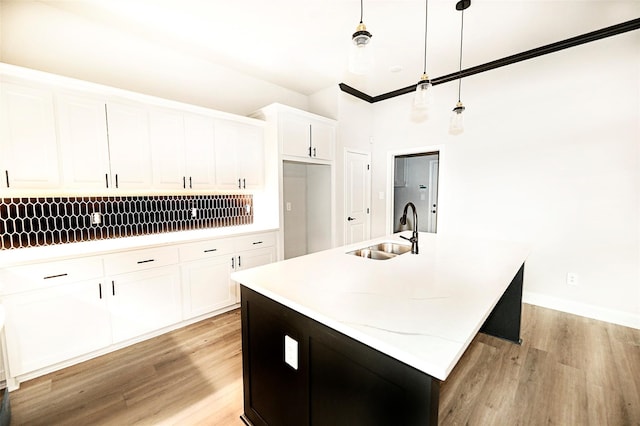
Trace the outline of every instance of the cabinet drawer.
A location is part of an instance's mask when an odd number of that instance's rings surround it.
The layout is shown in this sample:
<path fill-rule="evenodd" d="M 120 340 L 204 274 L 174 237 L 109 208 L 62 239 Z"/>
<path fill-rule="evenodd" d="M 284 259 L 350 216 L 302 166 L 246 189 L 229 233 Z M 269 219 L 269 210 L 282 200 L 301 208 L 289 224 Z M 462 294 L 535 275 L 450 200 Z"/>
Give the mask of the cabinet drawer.
<path fill-rule="evenodd" d="M 276 236 L 274 232 L 268 232 L 266 233 L 262 233 L 249 235 L 241 237 L 237 237 L 235 240 L 235 247 L 236 251 L 242 251 L 274 246 L 276 243 Z"/>
<path fill-rule="evenodd" d="M 161 247 L 163 248 L 148 249 L 131 251 L 104 256 L 104 266 L 106 275 L 115 275 L 119 274 L 139 271 L 178 263 L 179 260 L 177 247 Z"/>
<path fill-rule="evenodd" d="M 101 278 L 103 275 L 103 269 L 102 260 L 99 256 L 86 258 L 42 263 L 10 268 L 0 271 L 0 275 L 2 284 L 1 294 L 9 294 L 39 289 L 56 285 L 82 281 L 94 278 Z"/>
<path fill-rule="evenodd" d="M 179 250 L 180 256 L 180 260 L 183 262 L 209 258 L 217 256 L 230 254 L 234 251 L 233 241 L 229 239 L 217 239 L 215 240 L 211 240 L 187 244 L 180 246 Z"/>

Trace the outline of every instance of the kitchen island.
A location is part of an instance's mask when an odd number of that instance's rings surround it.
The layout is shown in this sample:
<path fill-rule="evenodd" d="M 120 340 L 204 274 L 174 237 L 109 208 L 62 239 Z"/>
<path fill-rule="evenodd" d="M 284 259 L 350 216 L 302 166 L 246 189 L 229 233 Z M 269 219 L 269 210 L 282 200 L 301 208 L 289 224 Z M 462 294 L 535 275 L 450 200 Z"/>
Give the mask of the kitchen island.
<path fill-rule="evenodd" d="M 407 243 L 396 235 L 307 255 L 233 274 L 232 278 L 241 284 L 244 397 L 244 421 L 255 425 L 356 424 L 437 424 L 439 384 L 446 379 L 479 330 L 519 343 L 522 282 L 528 248 L 524 244 L 419 233 L 419 254 L 407 253 L 383 260 L 358 257 L 347 253 L 380 242 Z"/>

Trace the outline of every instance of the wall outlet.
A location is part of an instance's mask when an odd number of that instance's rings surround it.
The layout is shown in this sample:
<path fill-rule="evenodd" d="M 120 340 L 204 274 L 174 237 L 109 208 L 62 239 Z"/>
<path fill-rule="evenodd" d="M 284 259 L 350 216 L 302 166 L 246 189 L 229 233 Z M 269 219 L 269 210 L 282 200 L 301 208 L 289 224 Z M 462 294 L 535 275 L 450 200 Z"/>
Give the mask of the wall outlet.
<path fill-rule="evenodd" d="M 578 286 L 578 275 L 575 273 L 567 273 L 566 280 L 567 285 L 576 286 Z"/>
<path fill-rule="evenodd" d="M 285 363 L 289 365 L 296 370 L 298 369 L 298 342 L 286 334 L 284 337 L 284 353 Z"/>
<path fill-rule="evenodd" d="M 291 202 L 286 202 L 286 211 L 291 211 L 292 209 L 292 207 Z"/>
<path fill-rule="evenodd" d="M 98 225 L 102 223 L 102 214 L 99 212 L 95 212 L 91 213 L 91 224 L 96 225 Z"/>

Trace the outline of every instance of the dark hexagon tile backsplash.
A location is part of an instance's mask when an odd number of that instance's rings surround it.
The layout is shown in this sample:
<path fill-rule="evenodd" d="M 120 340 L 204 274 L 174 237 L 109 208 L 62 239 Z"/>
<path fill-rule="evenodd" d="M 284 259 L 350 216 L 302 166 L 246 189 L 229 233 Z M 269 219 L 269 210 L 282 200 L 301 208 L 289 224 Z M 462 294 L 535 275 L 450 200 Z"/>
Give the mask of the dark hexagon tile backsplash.
<path fill-rule="evenodd" d="M 100 197 L 0 198 L 0 249 L 4 250 L 142 235 L 188 230 L 233 226 L 253 223 L 253 199 L 250 194 L 234 195 L 156 196 Z"/>

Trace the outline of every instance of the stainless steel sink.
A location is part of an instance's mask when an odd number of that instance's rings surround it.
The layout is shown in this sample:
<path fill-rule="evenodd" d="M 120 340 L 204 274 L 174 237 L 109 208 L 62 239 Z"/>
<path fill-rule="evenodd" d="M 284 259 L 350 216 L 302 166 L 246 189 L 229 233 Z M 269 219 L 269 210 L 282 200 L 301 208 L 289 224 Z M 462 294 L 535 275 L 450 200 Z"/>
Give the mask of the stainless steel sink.
<path fill-rule="evenodd" d="M 411 247 L 406 245 L 388 242 L 385 242 L 348 252 L 347 254 L 378 260 L 387 260 L 410 251 Z"/>

